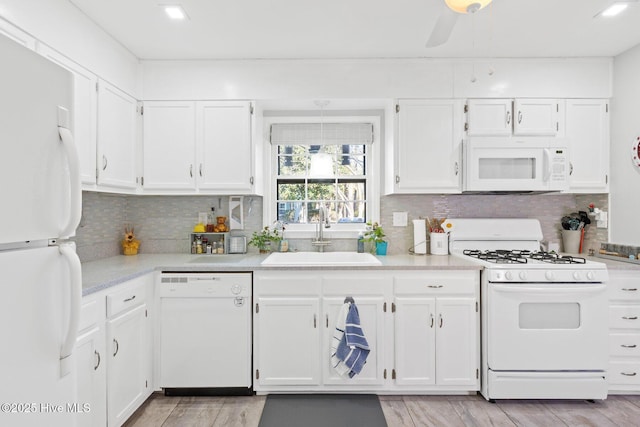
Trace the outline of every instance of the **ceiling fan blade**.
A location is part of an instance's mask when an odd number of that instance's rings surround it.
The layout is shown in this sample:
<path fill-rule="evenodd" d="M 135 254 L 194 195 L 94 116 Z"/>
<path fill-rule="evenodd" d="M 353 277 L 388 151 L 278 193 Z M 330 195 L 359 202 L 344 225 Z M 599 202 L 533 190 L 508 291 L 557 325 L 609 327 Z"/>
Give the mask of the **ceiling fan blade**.
<path fill-rule="evenodd" d="M 451 10 L 447 7 L 443 7 L 442 13 L 438 19 L 426 44 L 426 48 L 435 47 L 441 45 L 447 41 L 457 21 L 459 14 Z"/>

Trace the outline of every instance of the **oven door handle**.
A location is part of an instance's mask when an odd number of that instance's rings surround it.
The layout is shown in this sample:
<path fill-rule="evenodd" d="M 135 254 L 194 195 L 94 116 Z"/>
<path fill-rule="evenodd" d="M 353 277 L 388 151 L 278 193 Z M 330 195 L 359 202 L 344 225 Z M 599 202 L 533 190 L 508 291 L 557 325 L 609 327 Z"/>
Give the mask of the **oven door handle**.
<path fill-rule="evenodd" d="M 590 284 L 581 286 L 581 285 L 569 287 L 559 285 L 557 286 L 552 285 L 541 287 L 522 285 L 504 285 L 492 284 L 491 287 L 495 291 L 507 293 L 518 293 L 533 292 L 540 293 L 540 292 L 552 294 L 574 294 L 577 292 L 584 294 L 594 294 L 606 291 L 606 284 L 596 284 L 598 285 Z"/>

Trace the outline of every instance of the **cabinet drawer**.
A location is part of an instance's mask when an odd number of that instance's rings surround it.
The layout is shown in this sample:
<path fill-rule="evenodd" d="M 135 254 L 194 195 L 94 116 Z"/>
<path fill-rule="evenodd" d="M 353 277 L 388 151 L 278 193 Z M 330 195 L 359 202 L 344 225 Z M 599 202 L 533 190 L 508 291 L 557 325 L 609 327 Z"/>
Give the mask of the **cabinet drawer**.
<path fill-rule="evenodd" d="M 610 329 L 640 329 L 640 305 L 611 305 L 610 308 L 609 325 Z"/>
<path fill-rule="evenodd" d="M 619 361 L 610 362 L 609 366 L 609 370 L 607 374 L 609 384 L 640 384 L 640 360 L 630 362 L 617 362 Z"/>
<path fill-rule="evenodd" d="M 627 274 L 627 272 L 621 272 L 619 273 L 610 273 L 610 279 L 608 286 L 609 299 L 613 300 L 634 301 L 640 301 L 640 274 Z"/>
<path fill-rule="evenodd" d="M 146 281 L 142 280 L 132 282 L 127 286 L 122 289 L 111 294 L 107 295 L 107 317 L 111 317 L 119 313 L 142 304 L 146 301 Z"/>
<path fill-rule="evenodd" d="M 99 322 L 100 318 L 100 305 L 96 299 L 92 299 L 86 300 L 83 299 L 82 304 L 80 310 L 80 314 L 78 331 L 82 331 L 91 327 L 95 325 Z M 103 311 L 105 306 L 102 306 Z M 100 301 L 104 301 L 102 298 Z"/>
<path fill-rule="evenodd" d="M 479 287 L 479 275 L 477 271 L 467 272 L 454 272 L 451 274 L 420 274 L 402 275 L 394 277 L 394 294 L 398 295 L 417 294 L 428 294 L 432 295 L 447 294 L 463 294 L 474 295 Z"/>
<path fill-rule="evenodd" d="M 636 333 L 622 333 L 620 334 L 616 333 L 610 335 L 610 356 L 625 356 L 640 357 L 640 332 Z"/>

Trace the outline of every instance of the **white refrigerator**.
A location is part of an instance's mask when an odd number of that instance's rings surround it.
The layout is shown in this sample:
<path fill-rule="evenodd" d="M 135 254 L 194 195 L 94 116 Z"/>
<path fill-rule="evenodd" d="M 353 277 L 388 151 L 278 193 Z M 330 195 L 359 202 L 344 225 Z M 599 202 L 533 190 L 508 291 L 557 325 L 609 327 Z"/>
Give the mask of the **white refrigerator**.
<path fill-rule="evenodd" d="M 78 157 L 70 129 L 73 78 L 70 73 L 32 51 L 1 35 L 0 37 L 0 195 L 0 426 L 75 426 L 83 402 L 78 402 L 73 350 L 76 338 L 81 297 L 81 266 L 73 243 L 66 240 L 75 234 L 81 215 L 81 191 L 78 166 Z"/>

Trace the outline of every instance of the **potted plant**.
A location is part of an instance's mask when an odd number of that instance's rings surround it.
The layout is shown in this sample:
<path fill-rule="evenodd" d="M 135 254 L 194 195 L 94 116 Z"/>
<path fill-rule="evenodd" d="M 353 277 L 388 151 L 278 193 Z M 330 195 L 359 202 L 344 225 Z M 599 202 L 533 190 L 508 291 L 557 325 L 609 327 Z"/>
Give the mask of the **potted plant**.
<path fill-rule="evenodd" d="M 272 243 L 278 243 L 282 238 L 277 229 L 270 229 L 267 225 L 259 232 L 253 232 L 252 237 L 249 242 L 250 245 L 257 247 L 260 253 L 267 253 L 273 250 L 272 247 Z"/>
<path fill-rule="evenodd" d="M 388 242 L 385 239 L 386 236 L 382 227 L 375 221 L 372 225 L 369 221 L 367 224 L 367 231 L 365 234 L 365 240 L 374 243 L 375 251 L 376 255 L 386 255 Z"/>

